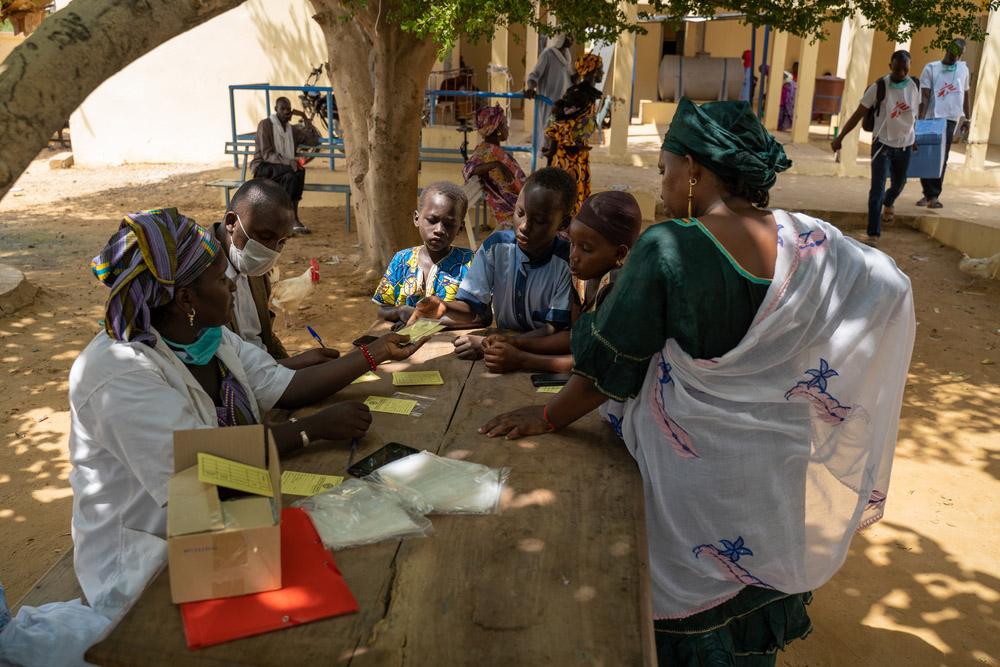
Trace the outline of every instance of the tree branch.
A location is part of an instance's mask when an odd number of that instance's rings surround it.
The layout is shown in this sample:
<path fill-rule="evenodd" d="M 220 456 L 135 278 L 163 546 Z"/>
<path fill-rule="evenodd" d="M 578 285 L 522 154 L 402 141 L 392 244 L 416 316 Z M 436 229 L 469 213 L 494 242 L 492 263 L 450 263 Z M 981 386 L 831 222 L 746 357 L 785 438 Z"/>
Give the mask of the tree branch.
<path fill-rule="evenodd" d="M 50 16 L 0 64 L 0 199 L 5 194 L 54 133 L 61 129 L 69 116 L 97 86 L 135 60 L 164 42 L 240 4 L 242 0 L 75 0 L 71 5 Z"/>

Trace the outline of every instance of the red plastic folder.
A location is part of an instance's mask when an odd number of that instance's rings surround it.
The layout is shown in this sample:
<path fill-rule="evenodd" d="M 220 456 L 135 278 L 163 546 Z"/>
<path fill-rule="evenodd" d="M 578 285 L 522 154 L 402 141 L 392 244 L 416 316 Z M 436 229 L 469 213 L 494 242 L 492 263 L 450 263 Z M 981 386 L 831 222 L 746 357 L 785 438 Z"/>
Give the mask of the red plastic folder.
<path fill-rule="evenodd" d="M 282 589 L 226 598 L 180 604 L 188 648 L 195 649 L 357 611 L 358 604 L 339 571 L 330 552 L 325 549 L 307 514 L 301 508 L 282 509 L 281 536 Z"/>

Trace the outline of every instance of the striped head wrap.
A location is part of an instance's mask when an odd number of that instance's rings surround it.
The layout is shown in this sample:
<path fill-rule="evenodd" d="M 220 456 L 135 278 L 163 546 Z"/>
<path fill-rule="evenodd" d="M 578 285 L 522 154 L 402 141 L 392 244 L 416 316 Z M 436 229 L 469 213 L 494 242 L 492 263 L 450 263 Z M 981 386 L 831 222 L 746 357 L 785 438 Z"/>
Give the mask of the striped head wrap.
<path fill-rule="evenodd" d="M 111 289 L 106 306 L 104 326 L 109 336 L 119 341 L 139 341 L 151 346 L 155 345 L 155 337 L 150 330 L 151 309 L 170 303 L 173 298 L 175 288 L 191 284 L 212 262 L 221 248 L 207 231 L 172 207 L 127 214 L 105 248 L 91 261 L 91 268 L 97 278 Z"/>
<path fill-rule="evenodd" d="M 603 69 L 603 61 L 599 55 L 592 53 L 587 53 L 578 58 L 575 62 L 575 68 L 578 75 L 582 78 L 599 69 Z"/>
<path fill-rule="evenodd" d="M 483 108 L 477 111 L 476 116 L 476 126 L 479 134 L 486 138 L 493 134 L 506 123 L 506 116 L 502 107 L 498 105 Z"/>

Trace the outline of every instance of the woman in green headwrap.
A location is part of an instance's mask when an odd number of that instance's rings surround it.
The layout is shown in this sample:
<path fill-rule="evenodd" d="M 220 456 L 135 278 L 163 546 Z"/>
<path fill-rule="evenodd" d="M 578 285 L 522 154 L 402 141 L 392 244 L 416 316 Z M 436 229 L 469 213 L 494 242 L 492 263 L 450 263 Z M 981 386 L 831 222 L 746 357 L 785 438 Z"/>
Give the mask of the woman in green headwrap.
<path fill-rule="evenodd" d="M 656 644 L 660 664 L 710 666 L 775 665 L 777 650 L 812 630 L 806 610 L 812 591 L 830 579 L 844 561 L 852 533 L 880 519 L 884 507 L 915 322 L 909 282 L 887 256 L 844 236 L 832 225 L 801 214 L 765 208 L 777 174 L 791 166 L 781 146 L 766 132 L 746 102 L 717 102 L 698 106 L 682 98 L 660 154 L 661 198 L 674 219 L 653 226 L 638 239 L 608 298 L 596 312 L 582 314 L 572 329 L 573 377 L 548 405 L 521 409 L 489 420 L 479 431 L 492 437 L 537 435 L 566 427 L 599 406 L 635 459 L 643 480 Z"/>

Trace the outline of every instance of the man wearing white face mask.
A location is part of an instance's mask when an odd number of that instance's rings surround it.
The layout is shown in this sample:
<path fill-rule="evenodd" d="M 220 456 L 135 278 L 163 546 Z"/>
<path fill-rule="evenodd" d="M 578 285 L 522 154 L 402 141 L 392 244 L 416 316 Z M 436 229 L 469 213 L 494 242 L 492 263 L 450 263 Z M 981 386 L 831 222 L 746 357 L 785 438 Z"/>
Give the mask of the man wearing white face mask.
<path fill-rule="evenodd" d="M 229 265 L 226 274 L 236 285 L 233 313 L 229 328 L 247 341 L 265 350 L 282 365 L 295 370 L 340 356 L 335 349 L 317 348 L 290 357 L 273 330 L 274 315 L 269 308 L 271 288 L 267 273 L 275 266 L 286 241 L 292 234 L 295 217 L 291 201 L 282 187 L 270 179 L 256 178 L 246 182 L 236 192 L 223 221 L 214 225 L 214 233 L 229 257 Z"/>

